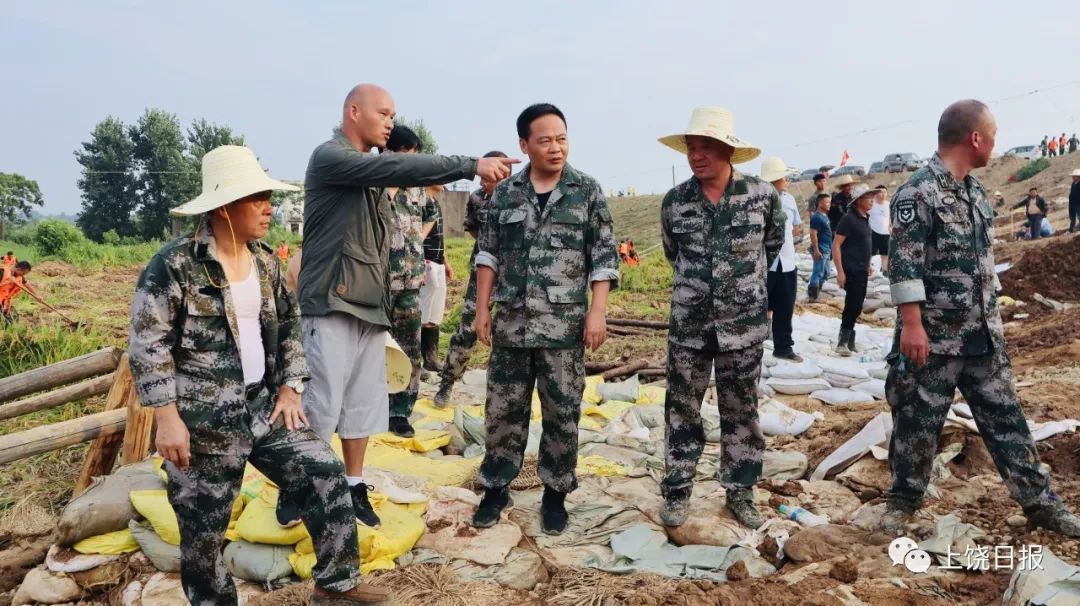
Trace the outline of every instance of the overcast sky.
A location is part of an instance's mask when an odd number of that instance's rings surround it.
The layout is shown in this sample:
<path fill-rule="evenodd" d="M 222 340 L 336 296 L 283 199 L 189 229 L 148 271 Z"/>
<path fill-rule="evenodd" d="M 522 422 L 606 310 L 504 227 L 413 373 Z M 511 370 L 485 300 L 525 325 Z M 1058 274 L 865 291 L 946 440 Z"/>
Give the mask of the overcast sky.
<path fill-rule="evenodd" d="M 1080 1 L 1062 0 L 1023 3 L 907 0 L 900 2 L 649 2 L 639 1 L 543 2 L 218 2 L 8 2 L 0 28 L 0 53 L 6 78 L 0 106 L 0 172 L 17 172 L 40 182 L 48 213 L 79 211 L 78 166 L 72 154 L 98 121 L 111 114 L 130 124 L 149 106 L 176 113 L 185 127 L 199 117 L 239 130 L 275 177 L 301 180 L 311 149 L 329 136 L 348 88 L 359 82 L 377 82 L 392 91 L 400 115 L 425 119 L 444 153 L 478 155 L 494 148 L 519 154 L 514 119 L 527 104 L 549 100 L 566 112 L 571 143 L 570 163 L 599 179 L 607 190 L 635 186 L 640 193 L 662 192 L 671 186 L 673 164 L 679 181 L 689 176 L 684 157 L 656 142 L 657 137 L 683 130 L 695 105 L 719 105 L 733 110 L 737 134 L 800 169 L 836 163 L 846 148 L 853 163 L 868 166 L 890 152 L 932 153 L 939 113 L 951 101 L 972 96 L 989 102 L 999 121 L 998 150 L 1039 141 L 1044 134 L 1080 131 Z M 738 167 L 756 175 L 757 161 Z"/>

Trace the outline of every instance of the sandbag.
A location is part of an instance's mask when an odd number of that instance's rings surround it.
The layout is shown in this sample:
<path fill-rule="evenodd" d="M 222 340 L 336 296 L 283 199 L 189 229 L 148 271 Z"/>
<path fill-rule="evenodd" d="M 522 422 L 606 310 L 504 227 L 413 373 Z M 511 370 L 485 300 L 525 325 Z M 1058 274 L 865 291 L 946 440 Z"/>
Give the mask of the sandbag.
<path fill-rule="evenodd" d="M 762 472 L 760 476 L 777 481 L 784 481 L 799 478 L 805 475 L 808 467 L 808 459 L 804 453 L 796 451 L 780 451 L 768 450 L 763 453 Z"/>
<path fill-rule="evenodd" d="M 165 541 L 174 545 L 180 545 L 180 537 L 177 517 L 168 499 L 166 489 L 150 490 L 134 491 L 129 494 L 131 502 L 138 513 L 148 520 L 156 533 Z"/>
<path fill-rule="evenodd" d="M 129 524 L 129 528 L 134 539 L 142 552 L 160 572 L 179 572 L 181 554 L 179 546 L 170 544 L 161 539 L 148 524 L 132 520 Z"/>
<path fill-rule="evenodd" d="M 83 539 L 72 546 L 74 550 L 82 554 L 115 555 L 131 553 L 139 549 L 138 545 L 133 538 L 130 529 L 125 529 Z"/>
<path fill-rule="evenodd" d="M 782 362 L 770 368 L 769 373 L 769 377 L 784 379 L 808 379 L 818 377 L 822 375 L 822 368 L 811 362 L 794 363 L 786 362 Z"/>
<path fill-rule="evenodd" d="M 404 437 L 388 432 L 379 434 L 372 437 L 371 441 L 390 446 L 405 449 L 413 452 L 424 453 L 446 446 L 450 441 L 450 434 L 443 430 L 418 429 L 412 437 Z M 452 411 L 446 411 L 453 415 Z"/>
<path fill-rule="evenodd" d="M 784 545 L 784 553 L 791 560 L 798 563 L 819 562 L 848 554 L 852 546 L 868 543 L 868 532 L 854 528 L 832 524 L 805 528 L 787 540 Z"/>
<path fill-rule="evenodd" d="M 49 548 L 46 556 L 45 563 L 48 570 L 55 573 L 70 573 L 86 571 L 120 560 L 119 555 L 81 554 L 70 548 L 66 548 L 55 544 Z"/>
<path fill-rule="evenodd" d="M 820 358 L 815 361 L 822 368 L 823 372 L 852 378 L 865 380 L 869 378 L 866 370 L 860 363 L 853 361 L 846 361 L 834 358 Z"/>
<path fill-rule="evenodd" d="M 639 396 L 639 391 L 640 385 L 638 377 L 635 373 L 629 378 L 619 382 L 606 382 L 598 384 L 596 388 L 597 392 L 605 402 L 611 400 L 631 402 L 636 402 Z"/>
<path fill-rule="evenodd" d="M 855 378 L 833 373 L 827 372 L 822 375 L 823 377 L 832 387 L 844 389 L 849 388 L 859 383 L 868 380 L 865 378 Z"/>
<path fill-rule="evenodd" d="M 599 404 L 603 399 L 597 389 L 598 385 L 605 383 L 602 375 L 595 375 L 593 376 L 586 377 L 585 386 L 582 398 L 584 402 L 591 404 Z"/>
<path fill-rule="evenodd" d="M 20 606 L 37 603 L 46 604 L 58 604 L 78 600 L 84 592 L 73 579 L 64 575 L 51 573 L 46 569 L 36 568 L 27 573 L 11 601 L 12 606 Z"/>
<path fill-rule="evenodd" d="M 223 557 L 226 566 L 232 575 L 238 578 L 259 583 L 271 583 L 277 580 L 291 575 L 293 571 L 288 558 L 293 552 L 293 546 L 255 544 L 244 541 L 229 542 L 223 551 Z"/>
<path fill-rule="evenodd" d="M 640 405 L 662 405 L 665 403 L 666 393 L 667 390 L 663 387 L 656 385 L 647 385 L 639 387 L 638 397 L 636 403 Z"/>
<path fill-rule="evenodd" d="M 758 407 L 759 425 L 763 433 L 767 435 L 798 435 L 804 432 L 813 424 L 815 417 L 811 414 L 796 410 L 776 400 L 770 399 Z"/>
<path fill-rule="evenodd" d="M 868 393 L 878 400 L 886 400 L 885 381 L 877 378 L 862 382 L 851 386 L 851 389 Z"/>
<path fill-rule="evenodd" d="M 267 486 L 258 497 L 253 500 L 244 508 L 236 525 L 236 532 L 241 539 L 248 542 L 272 545 L 293 545 L 308 537 L 308 533 L 303 522 L 290 528 L 284 528 L 277 523 L 276 512 L 277 499 L 279 495 L 277 487 Z"/>
<path fill-rule="evenodd" d="M 146 582 L 143 587 L 141 598 L 143 606 L 189 606 L 180 581 L 179 574 L 158 572 L 151 576 Z"/>
<path fill-rule="evenodd" d="M 759 397 L 768 398 L 775 397 L 776 393 L 774 389 L 763 381 L 759 381 L 757 384 L 756 390 Z"/>
<path fill-rule="evenodd" d="M 843 485 L 836 481 L 819 480 L 799 481 L 804 493 L 799 496 L 802 507 L 817 515 L 824 516 L 834 523 L 842 523 L 860 507 L 862 503 L 856 494 Z"/>
<path fill-rule="evenodd" d="M 481 565 L 491 565 L 503 563 L 509 553 L 522 539 L 522 531 L 518 526 L 502 519 L 494 527 L 483 529 L 475 529 L 468 523 L 476 509 L 470 505 L 456 500 L 454 501 L 439 501 L 431 504 L 428 514 L 429 531 L 421 537 L 417 545 L 434 550 L 444 555 L 454 558 L 466 559 Z"/>
<path fill-rule="evenodd" d="M 381 522 L 380 528 L 375 529 L 358 522 L 357 531 L 361 573 L 365 575 L 375 570 L 389 570 L 395 568 L 395 561 L 414 547 L 425 530 L 424 514 L 427 504 L 415 504 L 403 505 L 390 502 L 382 495 L 376 494 L 372 495 L 372 505 Z M 295 553 L 287 556 L 295 574 L 301 578 L 310 579 L 316 560 L 312 538 L 308 537 L 296 544 Z"/>
<path fill-rule="evenodd" d="M 831 405 L 849 405 L 856 404 L 871 403 L 875 401 L 874 397 L 868 393 L 860 391 L 854 391 L 850 389 L 832 388 L 811 392 L 810 397 Z"/>
<path fill-rule="evenodd" d="M 61 515 L 57 525 L 57 543 L 63 546 L 69 546 L 85 538 L 125 529 L 129 521 L 136 516 L 136 511 L 129 499 L 130 491 L 164 489 L 165 483 L 160 476 L 154 460 L 149 459 L 138 463 L 121 467 L 108 476 L 96 477 L 87 489 L 68 503 Z"/>
<path fill-rule="evenodd" d="M 774 390 L 779 393 L 790 395 L 805 395 L 820 390 L 828 390 L 831 386 L 824 378 L 796 379 L 790 379 L 770 378 L 765 383 Z"/>

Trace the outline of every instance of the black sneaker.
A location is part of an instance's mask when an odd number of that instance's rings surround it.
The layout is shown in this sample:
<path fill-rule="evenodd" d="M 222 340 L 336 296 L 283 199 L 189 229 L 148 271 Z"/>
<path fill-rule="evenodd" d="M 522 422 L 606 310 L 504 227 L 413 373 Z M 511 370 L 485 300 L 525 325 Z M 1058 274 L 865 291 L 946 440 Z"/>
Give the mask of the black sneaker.
<path fill-rule="evenodd" d="M 542 498 L 541 512 L 542 522 L 542 529 L 545 534 L 552 535 L 559 535 L 565 530 L 568 520 L 568 516 L 564 503 L 567 493 L 557 491 L 546 486 Z"/>
<path fill-rule="evenodd" d="M 388 426 L 389 431 L 401 437 L 409 438 L 415 436 L 415 431 L 406 417 L 401 417 L 393 416 L 389 418 Z"/>
<path fill-rule="evenodd" d="M 368 492 L 374 488 L 363 483 L 349 487 L 352 499 L 355 517 L 361 522 L 367 526 L 374 528 L 378 528 L 382 523 L 372 506 L 368 497 Z"/>
<path fill-rule="evenodd" d="M 279 525 L 284 528 L 291 528 L 301 523 L 300 508 L 295 500 L 284 494 L 279 491 L 279 495 L 276 507 L 276 518 Z"/>
<path fill-rule="evenodd" d="M 509 491 L 506 487 L 499 489 L 487 489 L 483 498 L 474 515 L 472 522 L 473 526 L 479 528 L 486 528 L 491 527 L 498 523 L 502 511 L 509 503 Z"/>
<path fill-rule="evenodd" d="M 796 363 L 801 363 L 804 361 L 802 357 L 797 354 L 792 350 L 782 352 L 774 352 L 773 355 L 774 358 L 779 359 L 790 361 Z"/>

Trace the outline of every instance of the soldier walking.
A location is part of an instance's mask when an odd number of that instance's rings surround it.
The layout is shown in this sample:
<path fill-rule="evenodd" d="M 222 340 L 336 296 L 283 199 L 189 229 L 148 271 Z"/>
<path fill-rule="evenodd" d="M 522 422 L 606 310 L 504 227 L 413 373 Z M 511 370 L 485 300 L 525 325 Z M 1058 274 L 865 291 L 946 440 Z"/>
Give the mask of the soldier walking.
<path fill-rule="evenodd" d="M 611 216 L 600 185 L 592 178 L 566 164 L 569 146 L 564 115 L 556 106 L 547 103 L 529 106 L 518 116 L 517 127 L 521 148 L 531 160 L 523 170 L 497 186 L 489 203 L 489 215 L 480 238 L 476 259 L 477 277 L 476 330 L 479 340 L 492 345 L 488 371 L 486 417 L 486 452 L 478 475 L 485 494 L 472 522 L 476 527 L 491 527 L 509 502 L 509 484 L 520 472 L 528 435 L 531 395 L 535 383 L 539 392 L 543 418 L 543 432 L 539 449 L 538 474 L 545 487 L 541 506 L 542 528 L 547 534 L 560 534 L 568 524 L 564 498 L 577 487 L 576 473 L 579 417 L 585 377 L 583 346 L 596 350 L 606 338 L 606 304 L 609 291 L 617 286 L 619 273 Z M 489 300 L 497 304 L 493 332 Z M 593 305 L 587 307 L 590 288 Z"/>
<path fill-rule="evenodd" d="M 498 182 L 482 182 L 482 187 L 471 193 L 466 206 L 466 214 L 463 225 L 464 230 L 476 240 L 469 260 L 470 276 L 463 304 L 459 326 L 451 338 L 446 360 L 440 373 L 440 386 L 434 398 L 434 404 L 439 407 L 445 407 L 450 401 L 454 385 L 464 374 L 471 352 L 477 338 L 474 326 L 476 303 L 476 272 L 475 261 L 479 244 L 478 236 L 487 219 L 488 204 Z M 483 157 L 506 158 L 506 154 L 500 151 L 490 151 Z"/>
<path fill-rule="evenodd" d="M 1021 505 L 1030 523 L 1073 537 L 1080 536 L 1080 520 L 1066 509 L 1051 487 L 1048 473 L 1041 468 L 1038 453 L 1018 400 L 997 302 L 998 283 L 993 260 L 993 214 L 982 185 L 969 173 L 988 164 L 995 141 L 997 125 L 987 106 L 977 100 L 962 100 L 947 107 L 938 124 L 938 150 L 927 166 L 915 172 L 896 194 L 891 203 L 893 233 L 889 247 L 891 295 L 899 311 L 886 386 L 893 422 L 889 461 L 894 476 L 882 525 L 887 532 L 900 534 L 922 502 L 945 419 L 958 388 L 969 405 L 978 429 L 1012 497 Z"/>
<path fill-rule="evenodd" d="M 659 139 L 661 143 L 686 154 L 693 177 L 669 191 L 662 202 L 661 219 L 664 253 L 674 269 L 667 365 L 666 434 L 666 474 L 661 486 L 665 502 L 661 515 L 664 525 L 678 526 L 685 522 L 697 464 L 706 441 L 699 410 L 714 367 L 722 432 L 722 468 L 718 476 L 727 491 L 727 506 L 741 523 L 754 529 L 764 522 L 752 501 L 752 487 L 761 475 L 764 438 L 758 423 L 756 388 L 767 329 L 766 271 L 777 257 L 784 239 L 785 216 L 777 190 L 770 184 L 734 170 L 732 164 L 750 161 L 761 151 L 734 135 L 732 113 L 720 107 L 695 108 L 687 131 Z"/>
<path fill-rule="evenodd" d="M 254 153 L 246 147 L 222 146 L 207 153 L 202 160 L 202 195 L 172 210 L 175 215 L 202 216 L 197 232 L 165 244 L 141 273 L 133 302 L 129 344 L 131 369 L 142 405 L 155 408 L 156 448 L 166 460 L 169 500 L 177 514 L 181 539 L 181 581 L 188 600 L 195 606 L 237 605 L 236 588 L 220 554 L 232 507 L 239 491 L 246 462 L 250 462 L 282 488 L 297 496 L 299 512 L 314 541 L 317 558 L 312 604 L 378 603 L 388 596 L 384 590 L 360 583 L 358 542 L 351 499 L 342 463 L 308 425 L 299 394 L 309 375 L 301 343 L 300 320 L 295 300 L 288 294 L 272 249 L 256 241 L 269 230 L 271 190 L 291 191 L 297 188 L 266 177 Z"/>

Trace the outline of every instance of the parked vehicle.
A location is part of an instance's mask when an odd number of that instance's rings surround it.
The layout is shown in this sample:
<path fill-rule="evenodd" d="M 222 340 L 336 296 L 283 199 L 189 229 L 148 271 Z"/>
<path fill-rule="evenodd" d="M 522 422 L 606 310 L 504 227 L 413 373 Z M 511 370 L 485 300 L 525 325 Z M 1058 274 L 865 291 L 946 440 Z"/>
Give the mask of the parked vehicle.
<path fill-rule="evenodd" d="M 865 167 L 858 165 L 848 165 L 841 167 L 834 172 L 834 176 L 850 175 L 855 176 L 865 176 L 867 173 Z"/>
<path fill-rule="evenodd" d="M 1011 148 L 1004 153 L 1004 156 L 1015 156 L 1030 161 L 1038 159 L 1041 155 L 1041 153 L 1038 147 L 1034 145 L 1026 145 Z"/>
<path fill-rule="evenodd" d="M 885 164 L 882 160 L 871 164 L 869 171 L 868 170 L 869 174 L 883 174 L 885 171 Z"/>
<path fill-rule="evenodd" d="M 914 153 L 894 153 L 886 155 L 883 162 L 885 166 L 884 172 L 889 173 L 897 173 L 907 171 L 914 171 L 920 167 L 922 162 Z"/>
<path fill-rule="evenodd" d="M 789 181 L 794 182 L 805 181 L 812 180 L 813 177 L 821 171 L 817 169 L 808 169 L 803 171 L 797 175 L 789 178 Z"/>

